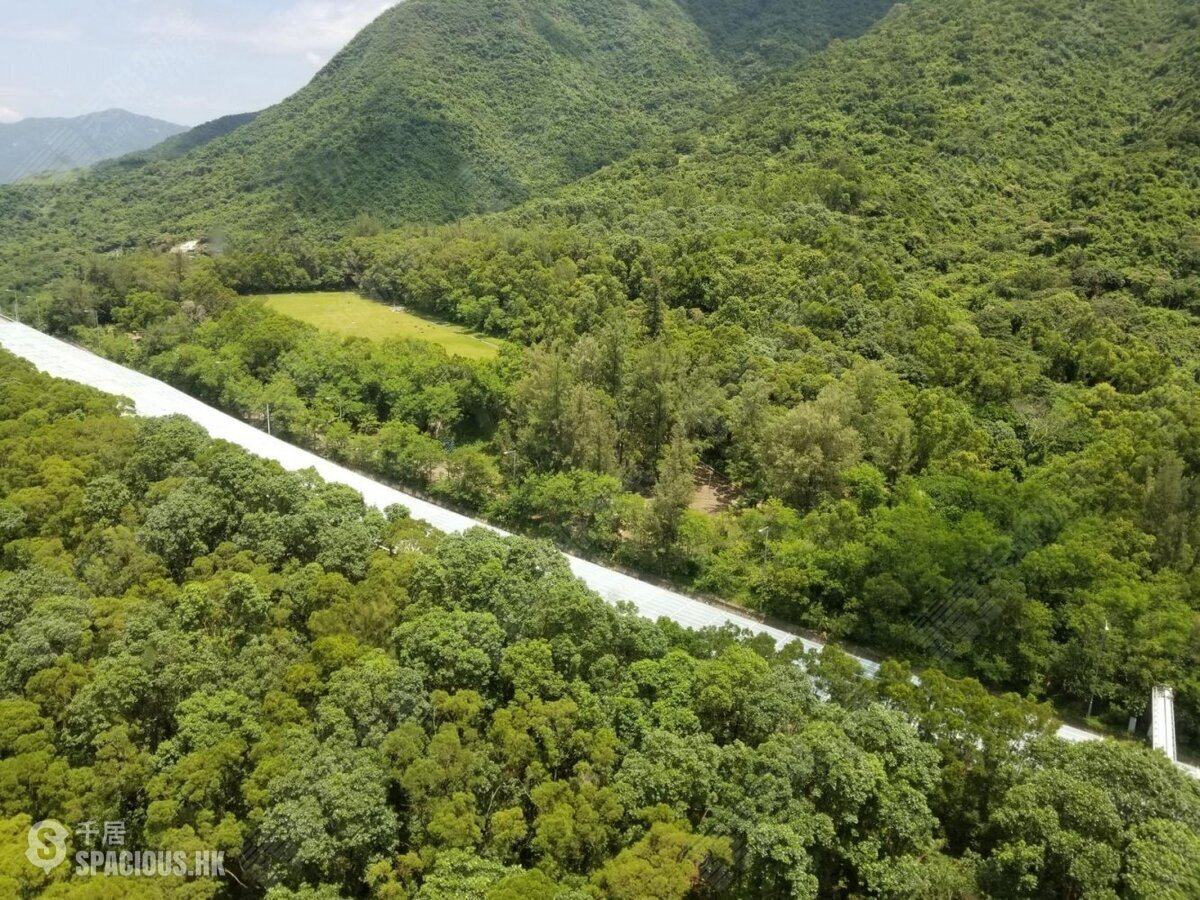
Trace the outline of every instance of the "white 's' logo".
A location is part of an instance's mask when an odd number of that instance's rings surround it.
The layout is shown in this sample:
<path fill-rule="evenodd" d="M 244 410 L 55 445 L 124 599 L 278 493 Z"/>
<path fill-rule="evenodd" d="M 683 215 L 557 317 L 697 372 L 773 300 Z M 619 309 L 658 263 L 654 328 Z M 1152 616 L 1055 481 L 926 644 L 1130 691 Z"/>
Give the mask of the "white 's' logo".
<path fill-rule="evenodd" d="M 70 833 L 66 826 L 56 820 L 46 819 L 33 824 L 28 831 L 26 857 L 33 864 L 48 873 L 66 860 L 66 840 Z"/>

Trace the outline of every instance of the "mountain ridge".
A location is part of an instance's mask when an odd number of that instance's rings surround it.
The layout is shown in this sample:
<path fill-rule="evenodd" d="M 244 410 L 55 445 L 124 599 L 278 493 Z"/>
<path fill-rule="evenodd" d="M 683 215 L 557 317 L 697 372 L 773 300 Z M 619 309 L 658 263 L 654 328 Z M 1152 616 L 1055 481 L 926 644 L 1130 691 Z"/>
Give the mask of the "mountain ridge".
<path fill-rule="evenodd" d="M 797 6 L 781 0 L 759 0 L 748 15 L 731 0 L 604 0 L 599 5 L 578 0 L 485 0 L 410 0 L 385 12 L 351 41 L 299 93 L 178 157 L 138 153 L 89 177 L 80 189 L 26 188 L 0 192 L 0 208 L 14 227 L 8 238 L 32 238 L 52 254 L 75 243 L 95 250 L 197 237 L 211 230 L 336 236 L 358 215 L 373 215 L 386 224 L 448 221 L 466 214 L 506 208 L 588 173 L 663 134 L 694 123 L 740 90 L 734 63 L 756 58 L 755 21 L 775 32 L 775 40 L 799 34 L 793 53 L 806 54 L 834 37 L 863 31 L 890 5 L 890 0 L 808 0 Z M 737 41 L 728 53 L 720 47 L 720 24 L 740 18 Z M 704 17 L 704 27 L 694 22 L 690 8 Z"/>
<path fill-rule="evenodd" d="M 10 183 L 27 177 L 88 167 L 98 162 L 150 147 L 188 130 L 183 126 L 116 108 L 72 117 L 31 117 L 7 124 L 0 124 L 0 184 Z"/>

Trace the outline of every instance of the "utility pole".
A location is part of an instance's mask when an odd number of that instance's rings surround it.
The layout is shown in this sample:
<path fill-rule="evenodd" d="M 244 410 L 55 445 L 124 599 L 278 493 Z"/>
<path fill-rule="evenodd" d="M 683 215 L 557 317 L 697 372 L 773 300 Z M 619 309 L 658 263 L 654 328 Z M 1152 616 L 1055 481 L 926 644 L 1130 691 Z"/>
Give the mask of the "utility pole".
<path fill-rule="evenodd" d="M 1104 625 L 1104 629 L 1101 636 L 1100 651 L 1100 663 L 1103 664 L 1103 657 L 1106 646 L 1107 638 L 1110 626 L 1106 617 Z M 1089 719 L 1092 715 L 1094 699 L 1094 688 L 1090 695 L 1087 710 L 1086 717 Z"/>
<path fill-rule="evenodd" d="M 266 426 L 268 435 L 271 436 L 272 434 L 271 415 L 271 410 L 270 405 L 268 402 L 266 405 Z"/>

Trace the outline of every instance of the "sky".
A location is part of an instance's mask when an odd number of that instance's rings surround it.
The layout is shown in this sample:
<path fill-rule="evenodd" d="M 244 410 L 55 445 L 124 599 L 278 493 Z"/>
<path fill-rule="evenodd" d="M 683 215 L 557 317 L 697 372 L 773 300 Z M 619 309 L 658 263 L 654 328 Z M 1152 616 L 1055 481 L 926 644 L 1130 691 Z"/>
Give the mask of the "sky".
<path fill-rule="evenodd" d="M 72 116 L 116 107 L 190 126 L 224 115 L 263 109 L 296 91 L 366 24 L 399 0 L 74 0 L 39 0 L 35 2 L 0 2 L 0 123 L 29 117 Z"/>

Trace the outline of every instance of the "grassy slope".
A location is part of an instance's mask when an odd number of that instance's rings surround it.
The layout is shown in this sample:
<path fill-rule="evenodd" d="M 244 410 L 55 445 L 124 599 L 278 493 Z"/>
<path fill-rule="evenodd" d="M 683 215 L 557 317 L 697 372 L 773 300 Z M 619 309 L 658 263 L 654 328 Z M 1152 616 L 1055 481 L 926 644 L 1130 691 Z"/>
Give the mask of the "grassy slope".
<path fill-rule="evenodd" d="M 479 338 L 460 326 L 442 323 L 406 312 L 398 311 L 350 292 L 313 292 L 266 295 L 260 298 L 274 310 L 327 331 L 347 336 L 381 340 L 392 338 L 415 338 L 437 344 L 452 354 L 472 359 L 494 358 L 498 349 L 496 344 Z"/>

